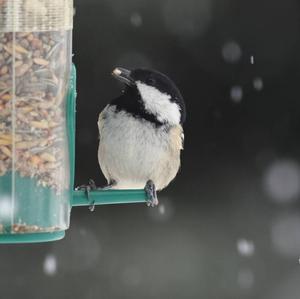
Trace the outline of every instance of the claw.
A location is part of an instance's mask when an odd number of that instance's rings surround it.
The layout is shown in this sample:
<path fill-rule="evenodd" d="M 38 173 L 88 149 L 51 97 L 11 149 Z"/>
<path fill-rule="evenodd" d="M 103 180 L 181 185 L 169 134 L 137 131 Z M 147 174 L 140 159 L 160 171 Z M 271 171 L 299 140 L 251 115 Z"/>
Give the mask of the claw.
<path fill-rule="evenodd" d="M 94 180 L 93 179 L 89 179 L 89 183 L 88 184 L 91 188 L 91 190 L 93 190 L 97 189 L 97 187 Z"/>
<path fill-rule="evenodd" d="M 148 180 L 146 184 L 144 189 L 146 193 L 148 199 L 147 200 L 147 206 L 156 207 L 159 203 L 157 196 L 156 188 L 155 185 L 152 180 Z"/>
<path fill-rule="evenodd" d="M 86 196 L 89 203 L 90 203 L 89 208 L 89 209 L 92 213 L 95 209 L 95 200 L 90 201 L 90 192 L 94 190 L 107 190 L 111 189 L 115 184 L 116 186 L 116 182 L 115 180 L 111 180 L 107 186 L 103 187 L 97 187 L 93 179 L 89 179 L 88 184 L 86 185 L 82 185 L 75 188 L 75 190 L 84 190 Z"/>
<path fill-rule="evenodd" d="M 88 202 L 90 202 L 90 191 L 98 189 L 94 181 L 95 180 L 89 179 L 89 181 L 87 185 L 82 185 L 76 188 L 76 190 L 84 190 L 87 198 Z M 95 209 L 95 201 L 93 200 L 89 206 L 89 209 L 92 213 Z"/>

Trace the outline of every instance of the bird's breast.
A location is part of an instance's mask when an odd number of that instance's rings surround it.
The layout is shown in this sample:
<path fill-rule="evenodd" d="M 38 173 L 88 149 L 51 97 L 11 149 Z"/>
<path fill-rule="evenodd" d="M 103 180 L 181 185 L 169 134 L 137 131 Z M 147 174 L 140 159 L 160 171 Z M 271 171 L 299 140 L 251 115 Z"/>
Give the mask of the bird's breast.
<path fill-rule="evenodd" d="M 150 178 L 160 180 L 159 176 L 170 176 L 169 172 L 172 172 L 171 176 L 176 175 L 179 165 L 179 159 L 181 146 L 180 139 L 181 132 L 177 129 L 175 130 L 163 127 L 157 128 L 153 124 L 141 119 L 132 116 L 125 112 L 115 110 L 113 106 L 108 106 L 100 115 L 98 124 L 100 133 L 99 162 L 102 169 L 105 168 L 111 179 L 122 181 L 133 181 L 142 182 L 146 181 Z"/>

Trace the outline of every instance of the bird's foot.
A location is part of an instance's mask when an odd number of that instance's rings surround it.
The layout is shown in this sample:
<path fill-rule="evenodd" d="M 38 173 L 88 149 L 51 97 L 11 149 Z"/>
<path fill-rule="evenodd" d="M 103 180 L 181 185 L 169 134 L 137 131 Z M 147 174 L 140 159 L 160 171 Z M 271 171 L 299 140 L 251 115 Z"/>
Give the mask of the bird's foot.
<path fill-rule="evenodd" d="M 147 197 L 147 206 L 155 207 L 156 206 L 159 204 L 158 197 L 157 199 L 157 194 L 155 185 L 152 180 L 148 180 L 146 184 L 144 189 L 146 193 Z"/>
<path fill-rule="evenodd" d="M 76 190 L 84 190 L 87 198 L 88 202 L 90 202 L 90 193 L 91 191 L 99 189 L 96 185 L 94 181 L 95 180 L 89 179 L 89 181 L 87 185 L 83 185 L 76 187 Z M 95 202 L 94 200 L 90 203 L 89 208 L 89 209 L 92 213 L 95 209 Z"/>
<path fill-rule="evenodd" d="M 83 185 L 76 187 L 76 190 L 84 190 L 87 198 L 88 202 L 90 202 L 90 192 L 96 190 L 107 190 L 111 189 L 115 184 L 116 186 L 116 182 L 115 180 L 111 180 L 109 184 L 107 186 L 103 187 L 97 187 L 93 179 L 89 179 L 89 181 L 87 185 Z M 92 213 L 95 209 L 95 200 L 93 200 L 90 205 L 89 208 L 89 209 Z"/>

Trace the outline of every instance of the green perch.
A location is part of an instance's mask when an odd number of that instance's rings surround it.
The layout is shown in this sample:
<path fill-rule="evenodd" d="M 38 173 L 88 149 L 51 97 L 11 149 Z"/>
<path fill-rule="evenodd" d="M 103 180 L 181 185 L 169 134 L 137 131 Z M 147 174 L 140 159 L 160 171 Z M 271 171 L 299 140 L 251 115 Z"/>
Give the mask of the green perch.
<path fill-rule="evenodd" d="M 89 193 L 89 202 L 85 193 L 83 190 L 77 191 L 75 190 L 73 193 L 73 198 L 72 207 L 77 206 L 85 206 L 93 204 L 98 205 L 117 204 L 142 203 L 146 202 L 146 195 L 144 190 L 96 190 Z"/>

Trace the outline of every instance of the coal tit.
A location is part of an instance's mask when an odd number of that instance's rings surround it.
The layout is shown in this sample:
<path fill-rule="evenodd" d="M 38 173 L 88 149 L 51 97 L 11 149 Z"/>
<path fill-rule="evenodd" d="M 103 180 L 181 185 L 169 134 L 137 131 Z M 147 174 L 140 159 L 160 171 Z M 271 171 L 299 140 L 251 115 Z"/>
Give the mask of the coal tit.
<path fill-rule="evenodd" d="M 121 95 L 109 103 L 99 115 L 98 125 L 100 137 L 98 156 L 100 167 L 109 184 L 115 189 L 137 189 L 144 188 L 148 197 L 148 205 L 154 206 L 158 204 L 156 190 L 162 190 L 175 178 L 180 166 L 180 153 L 183 148 L 183 130 L 182 125 L 185 121 L 186 113 L 185 105 L 182 95 L 174 83 L 165 75 L 157 71 L 145 69 L 135 69 L 131 71 L 123 68 L 117 67 L 112 73 L 114 77 L 124 83 L 124 89 Z"/>

